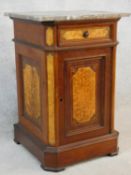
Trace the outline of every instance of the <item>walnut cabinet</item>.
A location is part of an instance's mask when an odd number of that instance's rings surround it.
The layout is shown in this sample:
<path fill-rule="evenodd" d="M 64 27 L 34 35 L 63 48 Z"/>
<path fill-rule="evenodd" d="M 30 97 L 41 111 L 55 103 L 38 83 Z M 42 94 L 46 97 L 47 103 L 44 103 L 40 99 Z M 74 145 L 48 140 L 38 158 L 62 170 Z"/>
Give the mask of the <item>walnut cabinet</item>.
<path fill-rule="evenodd" d="M 117 30 L 117 22 L 120 18 L 115 18 L 84 20 L 46 21 L 41 22 L 23 19 L 13 18 L 14 24 L 14 37 L 16 56 L 17 89 L 18 95 L 18 105 L 19 119 L 18 124 L 15 124 L 15 141 L 22 144 L 36 156 L 41 162 L 43 168 L 52 171 L 58 171 L 62 170 L 69 165 L 98 156 L 109 155 L 116 155 L 118 151 L 118 133 L 114 128 L 114 102 L 115 72 L 116 52 L 117 40 L 116 36 Z"/>

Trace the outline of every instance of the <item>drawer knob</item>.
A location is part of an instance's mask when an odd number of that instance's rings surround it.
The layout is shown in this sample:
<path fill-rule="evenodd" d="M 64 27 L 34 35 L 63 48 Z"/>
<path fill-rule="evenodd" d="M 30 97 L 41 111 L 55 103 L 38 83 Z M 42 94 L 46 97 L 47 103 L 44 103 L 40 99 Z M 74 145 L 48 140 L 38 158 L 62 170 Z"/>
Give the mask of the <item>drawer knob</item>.
<path fill-rule="evenodd" d="M 83 37 L 86 38 L 89 36 L 89 32 L 88 31 L 84 31 L 86 32 L 83 32 Z"/>

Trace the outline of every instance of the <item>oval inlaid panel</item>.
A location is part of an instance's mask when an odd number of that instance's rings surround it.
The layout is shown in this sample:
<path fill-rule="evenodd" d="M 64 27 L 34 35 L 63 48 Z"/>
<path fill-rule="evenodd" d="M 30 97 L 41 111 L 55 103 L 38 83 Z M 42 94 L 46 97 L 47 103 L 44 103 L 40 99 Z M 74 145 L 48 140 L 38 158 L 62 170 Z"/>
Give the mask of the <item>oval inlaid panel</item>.
<path fill-rule="evenodd" d="M 24 93 L 24 102 L 25 110 L 29 117 L 30 117 L 34 119 L 36 119 L 40 118 L 40 81 L 38 72 L 36 68 L 37 67 L 32 66 L 28 64 L 24 64 L 23 73 L 23 77 Z"/>
<path fill-rule="evenodd" d="M 80 67 L 75 73 L 72 78 L 73 97 L 73 119 L 78 123 L 83 123 L 88 122 L 91 120 L 95 113 L 96 107 L 96 74 L 93 69 L 92 69 L 89 67 Z"/>

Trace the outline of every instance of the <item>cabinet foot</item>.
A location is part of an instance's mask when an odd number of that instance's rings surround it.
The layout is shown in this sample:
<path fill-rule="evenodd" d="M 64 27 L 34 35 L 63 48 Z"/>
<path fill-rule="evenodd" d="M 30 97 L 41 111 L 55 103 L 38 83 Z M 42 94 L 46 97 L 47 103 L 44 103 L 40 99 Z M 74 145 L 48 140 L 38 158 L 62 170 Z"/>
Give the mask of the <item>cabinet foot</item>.
<path fill-rule="evenodd" d="M 18 140 L 14 139 L 14 142 L 19 145 L 20 144 L 21 144 Z"/>
<path fill-rule="evenodd" d="M 55 172 L 59 172 L 65 170 L 65 168 L 54 168 L 46 167 L 43 165 L 41 165 L 41 167 L 43 170 Z"/>
<path fill-rule="evenodd" d="M 115 156 L 119 154 L 119 148 L 116 148 L 118 149 L 114 152 L 108 154 L 108 156 L 112 156 L 111 157 Z"/>

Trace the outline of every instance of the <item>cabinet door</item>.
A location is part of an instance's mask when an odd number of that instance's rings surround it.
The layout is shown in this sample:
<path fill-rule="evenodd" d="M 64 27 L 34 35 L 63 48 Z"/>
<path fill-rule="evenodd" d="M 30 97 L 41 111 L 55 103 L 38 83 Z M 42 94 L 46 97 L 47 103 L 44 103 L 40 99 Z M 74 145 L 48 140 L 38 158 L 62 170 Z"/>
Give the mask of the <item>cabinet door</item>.
<path fill-rule="evenodd" d="M 59 54 L 58 62 L 59 78 L 59 118 L 60 138 L 60 142 L 63 144 L 81 140 L 103 135 L 109 133 L 110 123 L 110 103 L 111 87 L 110 89 L 111 81 L 111 50 L 107 48 L 105 49 L 95 49 L 84 51 L 86 50 L 76 51 L 68 51 L 64 53 Z"/>

